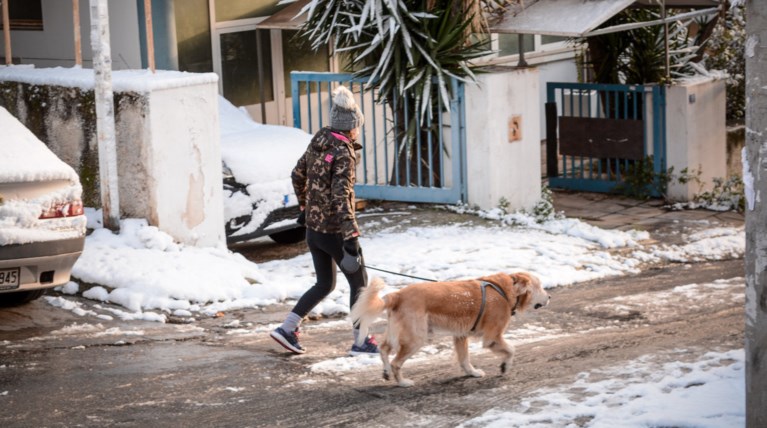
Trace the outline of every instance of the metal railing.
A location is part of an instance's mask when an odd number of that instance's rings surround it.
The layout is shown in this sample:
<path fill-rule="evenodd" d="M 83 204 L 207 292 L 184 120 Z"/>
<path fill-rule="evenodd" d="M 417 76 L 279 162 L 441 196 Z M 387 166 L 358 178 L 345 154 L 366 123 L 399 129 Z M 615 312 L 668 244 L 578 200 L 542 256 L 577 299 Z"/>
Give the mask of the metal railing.
<path fill-rule="evenodd" d="M 359 198 L 434 203 L 454 203 L 466 201 L 465 130 L 464 93 L 463 84 L 456 80 L 451 82 L 450 106 L 444 106 L 441 99 L 436 99 L 431 113 L 422 116 L 415 111 L 412 97 L 393 94 L 390 99 L 378 100 L 376 88 L 365 88 L 366 80 L 344 73 L 291 72 L 291 84 L 294 127 L 313 133 L 330 123 L 331 93 L 339 85 L 344 85 L 352 91 L 366 119 L 359 140 L 363 147 L 357 167 L 357 181 L 355 192 Z"/>

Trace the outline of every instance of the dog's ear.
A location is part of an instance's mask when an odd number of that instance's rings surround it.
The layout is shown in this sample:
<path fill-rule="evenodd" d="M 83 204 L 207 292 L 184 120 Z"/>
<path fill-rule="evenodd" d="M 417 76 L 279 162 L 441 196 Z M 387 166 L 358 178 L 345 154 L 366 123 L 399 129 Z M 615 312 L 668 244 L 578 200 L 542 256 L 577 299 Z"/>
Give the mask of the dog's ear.
<path fill-rule="evenodd" d="M 517 298 L 517 311 L 520 312 L 525 311 L 530 305 L 532 301 L 532 279 L 529 274 L 523 272 L 520 272 L 509 275 L 513 282 L 513 288 Z"/>
<path fill-rule="evenodd" d="M 528 273 L 522 272 L 517 272 L 519 273 L 510 274 L 514 287 L 518 294 L 522 294 L 529 291 L 532 284 L 532 279 Z"/>

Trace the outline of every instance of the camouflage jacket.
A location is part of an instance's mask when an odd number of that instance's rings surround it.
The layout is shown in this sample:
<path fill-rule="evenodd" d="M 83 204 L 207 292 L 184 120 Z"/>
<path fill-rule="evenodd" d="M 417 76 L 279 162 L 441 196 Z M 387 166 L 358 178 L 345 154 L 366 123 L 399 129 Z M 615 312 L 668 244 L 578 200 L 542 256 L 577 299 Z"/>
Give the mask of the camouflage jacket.
<path fill-rule="evenodd" d="M 354 212 L 355 202 L 354 190 L 356 162 L 356 152 L 361 146 L 346 139 L 341 133 L 326 127 L 316 133 L 304 154 L 301 156 L 291 174 L 292 182 L 299 204 L 305 207 L 306 219 L 306 226 L 312 230 L 324 233 L 341 233 L 344 240 L 360 235 Z"/>

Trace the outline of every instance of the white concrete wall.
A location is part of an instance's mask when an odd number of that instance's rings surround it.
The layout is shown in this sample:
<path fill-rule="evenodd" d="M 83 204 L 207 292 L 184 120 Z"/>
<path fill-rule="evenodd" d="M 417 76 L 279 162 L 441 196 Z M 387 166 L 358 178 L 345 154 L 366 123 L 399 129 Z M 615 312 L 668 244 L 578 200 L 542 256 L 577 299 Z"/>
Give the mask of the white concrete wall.
<path fill-rule="evenodd" d="M 713 178 L 727 178 L 726 90 L 724 80 L 702 79 L 690 82 L 667 87 L 667 133 L 667 167 L 673 166 L 675 175 L 685 168 L 691 171 L 701 171 L 700 179 L 705 184 L 702 188 L 696 183 L 681 184 L 675 183 L 669 186 L 669 197 L 674 200 L 687 201 L 692 199 L 696 193 L 711 189 Z"/>
<path fill-rule="evenodd" d="M 43 31 L 11 31 L 11 51 L 14 58 L 20 58 L 22 64 L 34 64 L 38 67 L 72 67 L 75 63 L 72 6 L 71 0 L 42 0 Z M 141 69 L 141 62 L 137 4 L 135 0 L 110 0 L 108 4 L 110 16 L 110 34 L 113 69 Z M 80 12 L 83 67 L 92 68 L 92 53 L 91 49 L 89 0 L 80 0 Z M 0 56 L 5 56 L 4 44 L 0 43 Z"/>
<path fill-rule="evenodd" d="M 511 210 L 531 209 L 539 200 L 541 191 L 540 110 L 540 77 L 537 68 L 499 71 L 478 76 L 480 85 L 466 85 L 466 122 L 468 189 L 469 204 L 485 209 L 497 207 L 502 197 L 509 201 Z M 517 114 L 522 118 L 522 141 L 509 142 L 509 120 Z"/>
<path fill-rule="evenodd" d="M 151 211 L 150 222 L 183 243 L 198 246 L 212 246 L 225 245 L 223 198 L 223 181 L 221 163 L 217 86 L 216 82 L 167 89 L 155 90 L 149 95 L 149 119 L 150 137 L 147 143 L 150 147 L 148 173 Z"/>

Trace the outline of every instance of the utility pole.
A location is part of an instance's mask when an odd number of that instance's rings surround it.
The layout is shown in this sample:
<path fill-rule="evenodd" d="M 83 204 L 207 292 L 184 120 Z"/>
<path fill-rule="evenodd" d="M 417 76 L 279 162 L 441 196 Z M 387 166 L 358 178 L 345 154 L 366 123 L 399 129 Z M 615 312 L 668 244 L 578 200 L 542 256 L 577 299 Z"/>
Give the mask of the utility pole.
<path fill-rule="evenodd" d="M 762 428 L 767 426 L 767 2 L 763 0 L 746 0 L 746 46 L 745 50 L 746 70 L 746 145 L 743 155 L 743 175 L 746 197 L 746 304 L 745 347 L 746 369 L 746 428 Z"/>
<path fill-rule="evenodd" d="M 112 87 L 112 68 L 108 11 L 107 0 L 90 0 L 91 38 L 93 54 L 94 83 L 97 126 L 101 198 L 104 226 L 114 231 L 119 230 L 119 203 L 115 124 L 114 117 L 114 99 Z"/>

